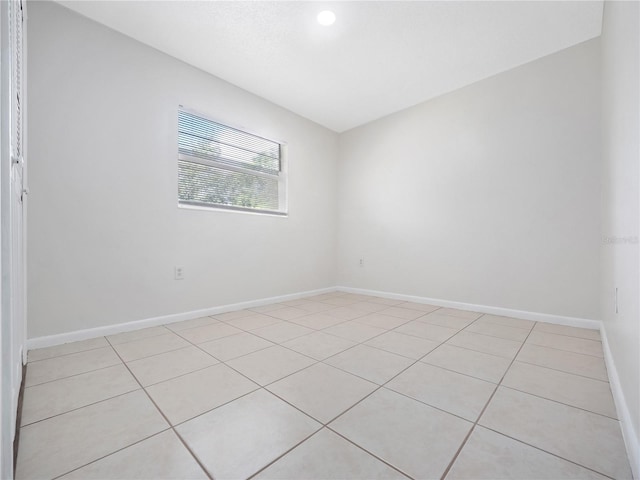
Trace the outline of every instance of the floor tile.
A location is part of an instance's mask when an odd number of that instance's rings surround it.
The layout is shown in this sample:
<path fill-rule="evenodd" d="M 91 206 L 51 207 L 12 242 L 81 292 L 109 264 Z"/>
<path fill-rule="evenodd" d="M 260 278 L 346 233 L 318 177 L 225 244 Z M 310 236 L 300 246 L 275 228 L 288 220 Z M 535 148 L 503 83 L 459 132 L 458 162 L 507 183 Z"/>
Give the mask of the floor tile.
<path fill-rule="evenodd" d="M 218 361 L 206 353 L 194 346 L 188 346 L 188 347 L 133 361 L 128 363 L 128 367 L 143 386 L 147 386 L 207 367 L 218 363 Z"/>
<path fill-rule="evenodd" d="M 365 301 L 362 301 L 349 305 L 349 308 L 360 310 L 367 313 L 372 313 L 380 311 L 389 307 L 383 304 Z"/>
<path fill-rule="evenodd" d="M 527 339 L 527 343 L 554 348 L 567 351 L 595 356 L 599 357 L 603 357 L 602 343 L 598 341 L 560 335 L 538 331 L 533 331 Z"/>
<path fill-rule="evenodd" d="M 425 315 L 417 319 L 417 321 L 446 327 L 454 329 L 459 331 L 474 322 L 474 320 L 456 317 L 455 316 L 440 314 L 439 315 L 438 311 Z"/>
<path fill-rule="evenodd" d="M 618 421 L 607 417 L 506 388 L 500 387 L 480 420 L 479 424 L 513 438 L 614 478 L 632 478 Z"/>
<path fill-rule="evenodd" d="M 288 306 L 293 306 L 288 303 L 284 301 L 284 303 L 269 304 L 250 308 L 251 311 L 259 313 L 268 313 L 268 312 L 277 310 L 282 308 L 286 308 Z"/>
<path fill-rule="evenodd" d="M 593 329 L 582 328 L 538 322 L 534 328 L 534 331 L 539 331 L 575 337 L 592 340 L 601 341 L 600 331 Z"/>
<path fill-rule="evenodd" d="M 407 479 L 403 475 L 333 432 L 324 428 L 256 476 L 257 480 L 339 479 L 360 480 Z"/>
<path fill-rule="evenodd" d="M 413 363 L 413 360 L 375 348 L 363 345 L 359 345 L 327 359 L 325 363 L 334 366 L 380 385 L 386 382 L 401 371 Z"/>
<path fill-rule="evenodd" d="M 168 324 L 164 326 L 172 331 L 177 332 L 188 329 L 198 327 L 220 323 L 220 321 L 208 316 Z"/>
<path fill-rule="evenodd" d="M 90 480 L 123 479 L 202 480 L 208 480 L 207 475 L 198 464 L 173 431 L 169 430 L 158 434 L 74 471 L 60 478 L 64 480 Z"/>
<path fill-rule="evenodd" d="M 378 385 L 354 376 L 336 368 L 323 364 L 317 364 L 287 377 L 268 386 L 269 390 L 314 418 L 324 424 L 333 419 L 376 389 Z"/>
<path fill-rule="evenodd" d="M 380 298 L 365 294 L 353 293 L 344 293 L 341 298 L 346 298 L 358 301 L 369 301 L 375 298 Z"/>
<path fill-rule="evenodd" d="M 366 301 L 374 303 L 377 303 L 390 306 L 398 305 L 405 302 L 401 300 L 400 300 L 389 298 L 371 296 L 366 299 Z"/>
<path fill-rule="evenodd" d="M 511 363 L 510 359 L 475 351 L 446 344 L 443 344 L 420 361 L 433 365 L 495 383 L 499 383 Z"/>
<path fill-rule="evenodd" d="M 322 360 L 345 350 L 357 344 L 356 343 L 346 339 L 322 332 L 316 332 L 302 336 L 284 343 L 281 345 L 318 360 Z"/>
<path fill-rule="evenodd" d="M 315 313 L 305 316 L 301 317 L 291 320 L 292 323 L 316 330 L 319 330 L 333 326 L 344 322 L 345 320 L 328 315 L 325 313 Z"/>
<path fill-rule="evenodd" d="M 127 362 L 174 350 L 189 346 L 189 343 L 179 336 L 173 333 L 166 334 L 120 344 L 113 347 L 124 361 Z"/>
<path fill-rule="evenodd" d="M 496 337 L 511 340 L 522 342 L 527 338 L 529 331 L 525 329 L 496 324 L 475 322 L 464 329 L 469 332 L 477 333 Z"/>
<path fill-rule="evenodd" d="M 378 335 L 385 333 L 387 330 L 380 328 L 353 321 L 350 321 L 324 329 L 323 331 L 332 335 L 334 335 L 356 342 L 362 342 L 370 339 Z"/>
<path fill-rule="evenodd" d="M 407 308 L 403 308 L 398 306 L 393 306 L 381 311 L 382 314 L 403 319 L 408 320 L 414 320 L 424 315 L 425 312 Z"/>
<path fill-rule="evenodd" d="M 104 347 L 95 349 L 71 354 L 39 361 L 29 363 L 27 367 L 25 386 L 27 387 L 50 381 L 55 380 L 115 365 L 122 364 L 121 360 L 111 347 Z"/>
<path fill-rule="evenodd" d="M 473 424 L 454 416 L 443 412 L 416 401 L 382 388 L 371 395 L 330 424 L 329 427 L 400 470 L 413 478 L 440 478 Z"/>
<path fill-rule="evenodd" d="M 166 429 L 168 425 L 143 391 L 139 390 L 116 397 L 21 428 L 16 477 L 17 479 L 54 478 Z"/>
<path fill-rule="evenodd" d="M 225 323 L 221 322 L 220 323 L 181 330 L 178 334 L 186 340 L 195 344 L 198 344 L 230 336 L 236 334 L 242 333 L 243 331 Z"/>
<path fill-rule="evenodd" d="M 387 315 L 378 312 L 376 313 L 371 313 L 356 319 L 355 322 L 361 323 L 372 326 L 389 330 L 393 329 L 409 322 L 410 320 Z"/>
<path fill-rule="evenodd" d="M 253 330 L 252 333 L 275 343 L 281 343 L 313 332 L 315 330 L 289 322 L 282 322 L 273 325 Z"/>
<path fill-rule="evenodd" d="M 438 342 L 443 342 L 447 340 L 457 333 L 457 329 L 417 321 L 413 321 L 401 326 L 394 330 L 397 332 L 415 336 Z"/>
<path fill-rule="evenodd" d="M 226 362 L 232 367 L 261 385 L 266 385 L 315 363 L 316 362 L 312 359 L 280 346 L 274 346 Z"/>
<path fill-rule="evenodd" d="M 268 311 L 268 315 L 281 320 L 289 320 L 297 318 L 308 314 L 310 313 L 306 311 L 297 307 L 288 307 L 286 308 L 280 309 L 269 312 Z"/>
<path fill-rule="evenodd" d="M 332 299 L 344 296 L 346 294 L 343 292 L 330 292 L 326 293 L 305 297 L 301 300 L 310 301 L 324 301 L 330 299 Z"/>
<path fill-rule="evenodd" d="M 550 479 L 559 480 L 576 480 L 580 479 L 595 480 L 605 480 L 606 478 L 594 472 L 525 444 L 478 426 L 474 430 L 448 474 L 445 480 L 509 480 L 513 479 L 530 480 Z"/>
<path fill-rule="evenodd" d="M 445 411 L 475 422 L 495 389 L 496 385 L 476 378 L 418 362 L 390 381 L 385 387 Z"/>
<path fill-rule="evenodd" d="M 296 307 L 303 304 L 311 302 L 320 302 L 321 300 L 318 295 L 314 297 L 307 297 L 290 300 L 284 301 L 279 303 L 279 305 L 282 305 L 286 307 L 289 306 L 294 306 Z M 271 309 L 274 310 L 276 309 Z"/>
<path fill-rule="evenodd" d="M 254 314 L 252 311 L 244 309 L 245 310 L 236 310 L 222 313 L 213 315 L 214 318 L 223 321 L 227 321 L 235 319 L 240 318 Z"/>
<path fill-rule="evenodd" d="M 534 364 L 596 379 L 608 381 L 608 377 L 606 368 L 604 358 L 570 352 L 562 350 L 525 343 L 517 357 L 518 361 Z"/>
<path fill-rule="evenodd" d="M 358 299 L 352 299 L 345 296 L 339 296 L 337 297 L 327 298 L 320 301 L 337 307 L 348 306 L 361 300 Z"/>
<path fill-rule="evenodd" d="M 123 364 L 109 367 L 27 388 L 24 393 L 21 419 L 22 425 L 26 425 L 41 420 L 135 390 L 141 388 Z"/>
<path fill-rule="evenodd" d="M 428 313 L 433 312 L 439 309 L 440 307 L 428 304 L 417 303 L 411 302 L 404 302 L 396 305 L 397 307 L 402 308 L 410 309 L 420 311 L 424 313 Z"/>
<path fill-rule="evenodd" d="M 148 393 L 173 425 L 178 424 L 246 394 L 258 388 L 258 386 L 252 382 L 225 365 L 219 364 L 154 385 L 147 388 Z"/>
<path fill-rule="evenodd" d="M 251 315 L 226 321 L 227 324 L 245 331 L 249 331 L 275 324 L 280 323 L 280 320 L 268 315 L 260 314 L 255 314 Z"/>
<path fill-rule="evenodd" d="M 617 418 L 616 411 L 609 383 L 538 366 L 516 361 L 509 370 L 503 381 L 502 385 L 518 390 L 553 400 L 613 418 Z"/>
<path fill-rule="evenodd" d="M 295 306 L 309 313 L 317 313 L 335 308 L 335 306 L 320 302 L 308 301 Z"/>
<path fill-rule="evenodd" d="M 441 314 L 453 316 L 466 319 L 473 320 L 477 319 L 482 315 L 481 313 L 451 308 L 442 308 L 437 311 Z"/>
<path fill-rule="evenodd" d="M 237 334 L 203 343 L 197 346 L 206 351 L 221 361 L 225 361 L 275 345 L 273 343 L 262 338 L 246 332 Z"/>
<path fill-rule="evenodd" d="M 111 345 L 115 345 L 128 342 L 165 334 L 170 333 L 164 326 L 158 326 L 156 327 L 151 327 L 107 336 L 106 338 Z"/>
<path fill-rule="evenodd" d="M 461 331 L 450 339 L 447 344 L 461 347 L 485 353 L 501 356 L 506 358 L 513 359 L 523 343 L 510 340 L 463 331 Z"/>
<path fill-rule="evenodd" d="M 97 338 L 75 342 L 67 343 L 60 345 L 32 350 L 29 350 L 28 355 L 28 361 L 30 362 L 52 358 L 60 356 L 109 346 L 109 344 L 104 337 L 99 337 Z"/>
<path fill-rule="evenodd" d="M 229 479 L 246 478 L 254 474 L 319 429 L 321 425 L 315 421 L 264 390 L 259 390 L 177 427 L 178 432 L 215 479 Z"/>
<path fill-rule="evenodd" d="M 324 313 L 329 315 L 341 320 L 346 321 L 351 320 L 365 316 L 368 313 L 361 310 L 352 309 L 349 306 L 345 307 L 341 307 L 329 310 Z"/>
<path fill-rule="evenodd" d="M 365 342 L 366 345 L 378 348 L 393 353 L 414 359 L 419 359 L 437 347 L 441 343 L 414 336 L 402 334 L 395 331 L 391 331 Z"/>
<path fill-rule="evenodd" d="M 519 319 L 508 317 L 495 315 L 485 314 L 479 320 L 480 322 L 485 323 L 490 323 L 502 325 L 517 328 L 521 328 L 526 329 L 530 331 L 534 326 L 536 322 L 529 320 Z"/>

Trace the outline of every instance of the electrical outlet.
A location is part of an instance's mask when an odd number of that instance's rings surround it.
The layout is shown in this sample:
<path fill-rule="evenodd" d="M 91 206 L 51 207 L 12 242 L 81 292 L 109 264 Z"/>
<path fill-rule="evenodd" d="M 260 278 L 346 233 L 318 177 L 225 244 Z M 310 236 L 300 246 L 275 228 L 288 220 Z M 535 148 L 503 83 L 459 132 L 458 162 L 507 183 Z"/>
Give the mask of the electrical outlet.
<path fill-rule="evenodd" d="M 174 269 L 175 276 L 175 280 L 183 280 L 184 278 L 184 267 L 180 266 L 175 266 Z"/>
<path fill-rule="evenodd" d="M 364 267 L 364 258 L 360 258 L 359 261 L 359 265 L 360 267 Z"/>

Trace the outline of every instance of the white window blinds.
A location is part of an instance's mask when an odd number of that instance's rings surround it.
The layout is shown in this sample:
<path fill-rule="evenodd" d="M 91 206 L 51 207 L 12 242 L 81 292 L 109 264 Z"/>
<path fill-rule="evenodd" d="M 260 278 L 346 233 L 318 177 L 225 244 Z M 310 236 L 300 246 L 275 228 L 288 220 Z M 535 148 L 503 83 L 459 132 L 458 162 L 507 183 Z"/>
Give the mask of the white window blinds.
<path fill-rule="evenodd" d="M 286 214 L 286 180 L 283 170 L 282 148 L 279 143 L 218 123 L 181 108 L 178 113 L 178 197 L 181 204 L 278 214 Z"/>

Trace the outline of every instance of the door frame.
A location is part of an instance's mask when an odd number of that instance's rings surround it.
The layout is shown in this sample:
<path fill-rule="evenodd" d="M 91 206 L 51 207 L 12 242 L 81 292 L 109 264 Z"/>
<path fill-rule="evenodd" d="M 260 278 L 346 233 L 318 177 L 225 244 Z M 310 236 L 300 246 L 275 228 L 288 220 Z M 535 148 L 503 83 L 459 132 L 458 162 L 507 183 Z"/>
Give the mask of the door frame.
<path fill-rule="evenodd" d="M 26 216 L 25 211 L 26 153 L 22 147 L 26 144 L 24 140 L 26 104 L 25 90 L 26 58 L 25 50 L 26 44 L 26 2 L 19 0 L 0 1 L 0 198 L 0 304 L 0 355 L 2 366 L 0 370 L 0 478 L 14 478 L 14 443 L 17 421 L 18 400 L 23 379 L 23 368 L 26 358 L 25 342 L 26 336 L 26 249 Z M 17 13 L 22 14 L 21 36 L 20 79 L 19 86 L 15 74 L 15 69 Z M 21 94 L 20 101 L 22 120 L 18 122 L 16 95 L 19 90 Z M 14 175 L 21 170 L 22 177 L 19 186 L 14 185 Z M 17 134 L 19 129 L 21 138 L 18 150 Z"/>

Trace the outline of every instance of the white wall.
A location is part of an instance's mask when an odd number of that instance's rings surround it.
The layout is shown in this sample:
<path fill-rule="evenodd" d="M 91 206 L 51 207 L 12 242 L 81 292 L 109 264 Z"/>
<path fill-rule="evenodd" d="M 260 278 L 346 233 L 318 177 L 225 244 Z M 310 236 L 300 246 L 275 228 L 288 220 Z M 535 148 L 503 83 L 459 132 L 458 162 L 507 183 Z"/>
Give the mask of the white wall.
<path fill-rule="evenodd" d="M 600 124 L 599 40 L 592 40 L 353 130 L 340 136 L 339 191 L 340 204 L 338 230 L 339 245 L 338 280 L 341 285 L 475 304 L 592 319 L 598 319 L 600 221 L 599 216 Z M 360 257 L 364 257 L 364 267 L 359 266 Z"/>
<path fill-rule="evenodd" d="M 603 112 L 602 227 L 603 231 L 602 260 L 602 317 L 605 330 L 632 424 L 636 432 L 631 432 L 631 438 L 635 438 L 635 452 L 631 452 L 636 478 L 640 475 L 639 439 L 640 427 L 640 320 L 639 299 L 640 289 L 638 275 L 640 265 L 638 239 L 639 233 L 639 165 L 640 153 L 639 86 L 640 82 L 639 69 L 640 45 L 639 22 L 640 9 L 638 2 L 605 2 L 602 38 Z M 616 286 L 618 290 L 618 314 L 614 304 Z"/>
<path fill-rule="evenodd" d="M 30 338 L 327 287 L 335 284 L 335 183 L 337 135 L 278 106 L 180 62 L 50 2 L 29 2 L 29 86 L 30 190 L 28 296 Z M 210 114 L 216 119 L 289 144 L 289 218 L 237 213 L 178 209 L 177 204 L 177 108 L 179 104 Z M 185 280 L 174 281 L 174 265 L 185 266 Z"/>

